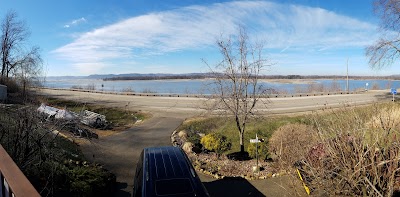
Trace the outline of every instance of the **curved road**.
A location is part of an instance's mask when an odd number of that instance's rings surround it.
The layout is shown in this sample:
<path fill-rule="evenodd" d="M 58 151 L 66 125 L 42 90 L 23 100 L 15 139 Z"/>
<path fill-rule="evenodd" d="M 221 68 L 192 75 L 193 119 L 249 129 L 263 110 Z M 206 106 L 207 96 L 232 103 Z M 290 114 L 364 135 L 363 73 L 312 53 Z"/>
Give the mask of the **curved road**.
<path fill-rule="evenodd" d="M 139 157 L 141 151 L 144 147 L 155 146 L 170 145 L 170 135 L 185 119 L 207 113 L 204 106 L 209 105 L 212 101 L 205 99 L 196 98 L 168 97 L 149 97 L 90 93 L 62 90 L 43 89 L 37 93 L 70 100 L 77 100 L 81 102 L 93 103 L 115 107 L 123 108 L 135 111 L 141 110 L 153 114 L 151 118 L 136 126 L 126 131 L 120 132 L 114 135 L 90 141 L 90 143 L 81 147 L 86 157 L 93 162 L 97 162 L 103 164 L 108 169 L 116 174 L 119 189 L 116 196 L 130 196 L 131 194 L 136 163 Z M 388 96 L 382 91 L 371 91 L 371 92 L 360 94 L 321 96 L 304 97 L 282 98 L 270 98 L 267 105 L 261 104 L 257 106 L 259 110 L 268 114 L 273 114 L 292 113 L 309 111 L 327 108 L 332 108 L 347 105 L 359 105 L 376 102 L 382 99 L 390 100 L 392 96 Z M 229 185 L 239 184 L 237 188 L 246 188 L 243 194 L 248 194 L 252 192 L 253 196 L 273 196 L 277 195 L 282 196 L 282 193 L 272 193 L 275 191 L 268 188 L 273 187 L 283 187 L 278 181 L 286 181 L 281 178 L 272 180 L 252 181 L 246 185 L 236 180 L 226 181 L 220 183 L 211 178 L 201 175 L 202 180 L 210 192 L 210 194 L 219 195 L 222 193 L 210 191 L 214 190 L 224 184 L 231 188 Z M 236 192 L 243 192 L 243 189 L 239 190 L 231 190 L 232 194 L 239 194 Z M 282 190 L 287 192 L 287 196 L 295 195 L 288 190 Z"/>

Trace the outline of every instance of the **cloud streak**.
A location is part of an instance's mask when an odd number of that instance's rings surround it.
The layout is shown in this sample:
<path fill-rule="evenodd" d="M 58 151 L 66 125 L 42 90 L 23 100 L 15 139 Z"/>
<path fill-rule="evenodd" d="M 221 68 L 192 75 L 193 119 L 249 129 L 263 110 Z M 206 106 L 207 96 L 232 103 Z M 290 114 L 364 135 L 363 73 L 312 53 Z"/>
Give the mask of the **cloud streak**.
<path fill-rule="evenodd" d="M 96 67 L 105 68 L 115 66 L 112 62 L 127 59 L 133 59 L 139 56 L 147 56 L 158 55 L 172 52 L 206 48 L 215 44 L 216 39 L 220 38 L 221 34 L 225 36 L 235 34 L 238 25 L 244 25 L 247 29 L 250 37 L 267 41 L 267 48 L 274 49 L 283 53 L 289 50 L 326 50 L 334 48 L 362 47 L 370 43 L 376 33 L 376 26 L 347 16 L 340 15 L 330 11 L 318 8 L 296 5 L 274 3 L 265 1 L 235 1 L 224 3 L 218 3 L 205 6 L 190 6 L 168 11 L 162 11 L 134 17 L 84 33 L 72 42 L 53 51 L 58 58 L 68 60 L 82 72 L 96 72 Z M 82 17 L 66 25 L 74 25 L 87 21 Z"/>
<path fill-rule="evenodd" d="M 75 20 L 72 20 L 72 21 L 68 23 L 63 26 L 65 28 L 69 28 L 73 26 L 79 25 L 79 24 L 87 22 L 87 20 L 83 17 L 80 18 Z"/>

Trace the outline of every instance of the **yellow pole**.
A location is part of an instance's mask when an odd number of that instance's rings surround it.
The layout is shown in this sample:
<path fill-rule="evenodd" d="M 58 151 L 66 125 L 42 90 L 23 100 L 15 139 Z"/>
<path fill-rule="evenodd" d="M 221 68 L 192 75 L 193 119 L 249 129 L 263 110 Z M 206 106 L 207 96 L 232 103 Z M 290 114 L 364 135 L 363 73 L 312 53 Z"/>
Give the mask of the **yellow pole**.
<path fill-rule="evenodd" d="M 302 181 L 303 185 L 304 188 L 307 194 L 310 195 L 310 190 L 305 183 L 303 179 L 299 170 L 300 169 L 296 169 L 301 181 Z"/>

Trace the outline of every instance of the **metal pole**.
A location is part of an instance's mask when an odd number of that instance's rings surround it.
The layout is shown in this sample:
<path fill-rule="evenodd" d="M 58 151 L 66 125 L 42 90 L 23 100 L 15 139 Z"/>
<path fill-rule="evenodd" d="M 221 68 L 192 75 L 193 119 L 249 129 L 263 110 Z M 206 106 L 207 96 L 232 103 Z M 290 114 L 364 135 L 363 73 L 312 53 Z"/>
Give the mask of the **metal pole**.
<path fill-rule="evenodd" d="M 394 95 L 396 94 L 392 93 L 393 97 L 393 102 L 395 102 L 395 100 Z"/>
<path fill-rule="evenodd" d="M 349 92 L 349 81 L 348 68 L 348 64 L 349 58 L 347 58 L 347 85 L 346 88 L 348 94 Z"/>
<path fill-rule="evenodd" d="M 258 137 L 256 133 L 256 165 L 257 173 L 259 171 L 258 164 Z"/>

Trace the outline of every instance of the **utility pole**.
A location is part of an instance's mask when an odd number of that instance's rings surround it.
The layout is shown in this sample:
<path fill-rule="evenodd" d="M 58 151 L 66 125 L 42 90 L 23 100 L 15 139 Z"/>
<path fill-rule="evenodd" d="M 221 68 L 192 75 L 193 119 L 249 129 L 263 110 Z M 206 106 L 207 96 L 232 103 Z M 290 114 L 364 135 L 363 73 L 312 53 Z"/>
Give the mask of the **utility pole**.
<path fill-rule="evenodd" d="M 349 81 L 348 68 L 348 64 L 349 58 L 347 58 L 347 79 L 346 88 L 348 94 L 349 92 Z"/>

